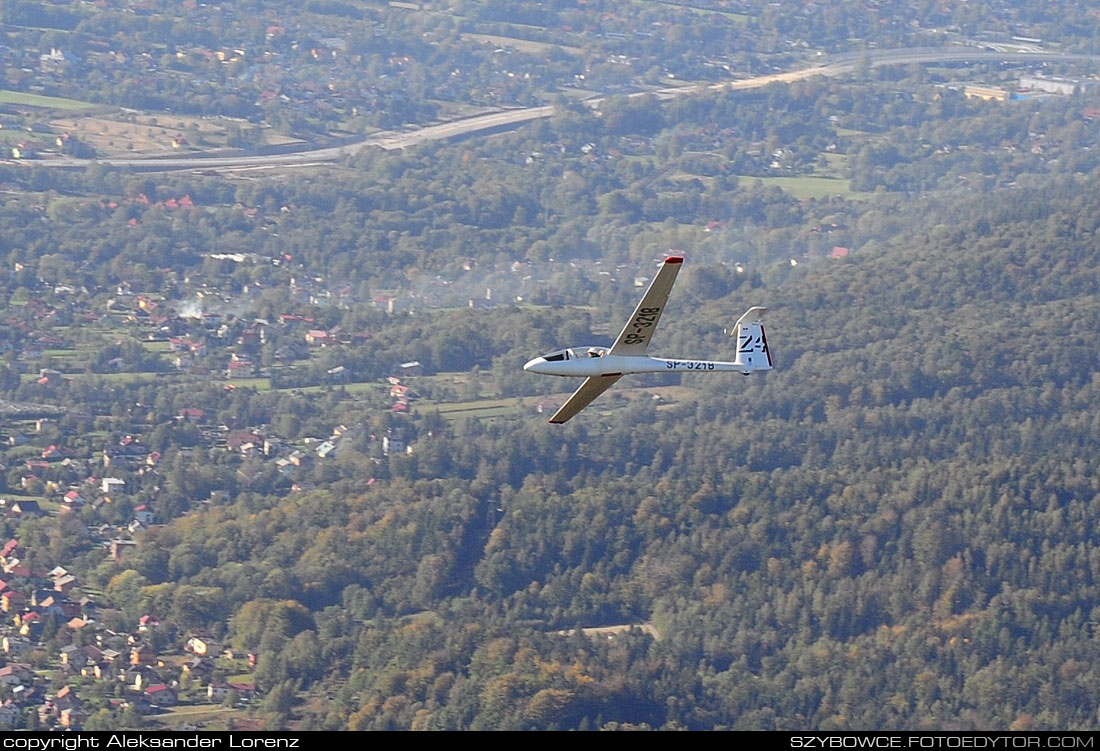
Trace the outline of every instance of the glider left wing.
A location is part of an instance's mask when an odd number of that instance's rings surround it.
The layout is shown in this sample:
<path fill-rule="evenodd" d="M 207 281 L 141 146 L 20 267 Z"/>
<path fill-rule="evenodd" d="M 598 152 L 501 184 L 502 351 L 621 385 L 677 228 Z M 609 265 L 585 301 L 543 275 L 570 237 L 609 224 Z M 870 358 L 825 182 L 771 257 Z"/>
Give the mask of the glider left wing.
<path fill-rule="evenodd" d="M 548 421 L 553 424 L 560 424 L 567 421 L 578 413 L 621 378 L 621 374 L 611 374 L 605 375 L 588 377 L 584 382 Z"/>
<path fill-rule="evenodd" d="M 673 285 L 683 261 L 683 257 L 671 256 L 665 260 L 628 322 L 613 344 L 609 354 L 629 356 L 644 356 L 662 313 Z"/>

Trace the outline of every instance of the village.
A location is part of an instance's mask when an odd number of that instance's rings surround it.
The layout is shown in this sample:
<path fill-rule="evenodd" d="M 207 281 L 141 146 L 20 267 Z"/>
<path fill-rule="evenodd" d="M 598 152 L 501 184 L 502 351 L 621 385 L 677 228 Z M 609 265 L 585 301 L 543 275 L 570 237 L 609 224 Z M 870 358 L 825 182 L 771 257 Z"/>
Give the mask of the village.
<path fill-rule="evenodd" d="M 254 683 L 234 677 L 233 673 L 248 672 L 256 663 L 256 654 L 237 654 L 208 632 L 198 630 L 179 633 L 175 627 L 150 614 L 143 615 L 126 630 L 112 630 L 100 620 L 107 605 L 101 595 L 89 593 L 62 565 L 45 572 L 26 565 L 35 553 L 12 538 L 0 550 L 0 613 L 0 646 L 6 663 L 0 669 L 0 729 L 83 728 L 91 715 L 102 708 L 141 716 L 158 714 L 182 704 L 209 703 L 233 707 L 251 700 L 257 694 Z"/>

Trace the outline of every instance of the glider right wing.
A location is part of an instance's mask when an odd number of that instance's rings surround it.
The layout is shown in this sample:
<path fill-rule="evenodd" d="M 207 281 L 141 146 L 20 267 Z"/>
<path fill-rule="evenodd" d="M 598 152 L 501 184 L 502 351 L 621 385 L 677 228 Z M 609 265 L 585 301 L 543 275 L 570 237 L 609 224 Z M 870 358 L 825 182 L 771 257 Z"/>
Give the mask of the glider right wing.
<path fill-rule="evenodd" d="M 644 356 L 662 313 L 675 280 L 683 261 L 683 257 L 671 256 L 666 259 L 624 328 L 615 341 L 609 352 L 610 355 Z"/>
<path fill-rule="evenodd" d="M 584 382 L 551 418 L 549 422 L 553 424 L 560 424 L 567 421 L 578 413 L 621 378 L 621 374 L 610 374 L 606 375 L 588 377 Z"/>

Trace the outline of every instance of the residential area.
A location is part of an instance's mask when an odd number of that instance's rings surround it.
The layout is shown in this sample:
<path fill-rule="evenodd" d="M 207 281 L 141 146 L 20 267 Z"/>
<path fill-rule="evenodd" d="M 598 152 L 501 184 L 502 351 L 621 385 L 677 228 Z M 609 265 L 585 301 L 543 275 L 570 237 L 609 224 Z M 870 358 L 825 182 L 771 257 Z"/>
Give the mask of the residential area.
<path fill-rule="evenodd" d="M 256 663 L 256 654 L 236 654 L 210 633 L 200 630 L 184 630 L 149 613 L 122 627 L 121 613 L 100 591 L 89 591 L 61 565 L 45 572 L 26 565 L 35 559 L 35 552 L 11 538 L 0 550 L 0 647 L 6 663 L 0 669 L 0 729 L 92 728 L 88 719 L 104 709 L 141 724 L 143 717 L 158 717 L 180 706 L 214 704 L 229 707 L 246 706 L 256 695 L 255 685 L 246 678 Z M 118 539 L 111 543 L 112 555 L 118 555 Z"/>

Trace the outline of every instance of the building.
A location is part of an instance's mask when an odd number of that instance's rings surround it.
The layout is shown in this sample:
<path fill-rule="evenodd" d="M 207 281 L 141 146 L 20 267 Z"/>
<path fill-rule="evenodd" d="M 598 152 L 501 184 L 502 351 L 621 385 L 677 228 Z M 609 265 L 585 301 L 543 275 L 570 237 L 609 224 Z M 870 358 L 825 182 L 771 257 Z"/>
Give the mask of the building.
<path fill-rule="evenodd" d="M 1022 75 L 1019 80 L 1018 85 L 1021 90 L 1028 90 L 1037 91 L 1068 96 L 1072 95 L 1088 86 L 1088 82 L 1083 82 L 1079 79 L 1055 77 L 1048 77 L 1029 75 Z"/>
<path fill-rule="evenodd" d="M 989 101 L 1007 101 L 1010 96 L 1008 89 L 998 87 L 969 84 L 965 86 L 964 93 L 967 98 L 978 98 Z"/>

